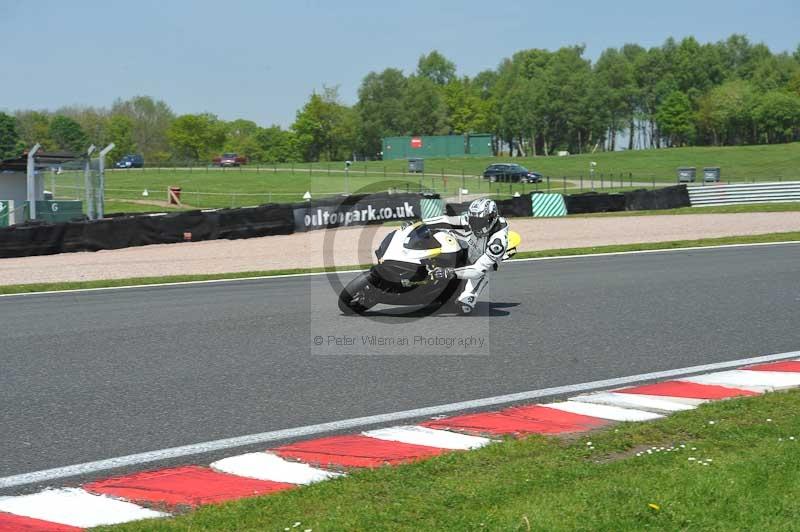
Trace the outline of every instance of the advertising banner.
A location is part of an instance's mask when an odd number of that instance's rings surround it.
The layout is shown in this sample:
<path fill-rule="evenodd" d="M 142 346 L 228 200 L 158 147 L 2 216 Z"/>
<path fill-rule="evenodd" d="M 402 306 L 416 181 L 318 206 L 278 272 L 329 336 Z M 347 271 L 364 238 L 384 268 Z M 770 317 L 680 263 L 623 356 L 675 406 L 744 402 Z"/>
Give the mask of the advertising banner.
<path fill-rule="evenodd" d="M 412 194 L 369 194 L 367 195 L 355 195 L 333 200 L 325 200 L 294 205 L 295 231 L 306 231 L 310 230 L 382 223 L 388 221 L 417 219 L 421 217 L 420 201 L 423 196 Z"/>

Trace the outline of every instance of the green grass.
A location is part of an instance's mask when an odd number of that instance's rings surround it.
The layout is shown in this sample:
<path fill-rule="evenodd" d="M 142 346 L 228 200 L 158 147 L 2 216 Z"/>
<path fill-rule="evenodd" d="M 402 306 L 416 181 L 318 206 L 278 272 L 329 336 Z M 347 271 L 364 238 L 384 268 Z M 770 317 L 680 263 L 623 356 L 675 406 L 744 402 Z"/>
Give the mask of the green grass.
<path fill-rule="evenodd" d="M 355 269 L 366 269 L 371 265 L 354 265 L 329 268 L 292 269 L 213 274 L 152 277 L 55 283 L 37 283 L 0 286 L 0 295 L 5 295 L 51 291 L 59 291 L 128 286 L 138 286 L 169 283 L 247 278 L 266 276 L 276 276 L 292 274 Z M 517 253 L 514 259 L 549 257 L 562 257 L 589 254 L 668 249 L 720 245 L 800 241 L 800 232 L 786 232 L 760 235 L 740 236 L 693 240 L 632 244 L 560 249 L 524 252 Z"/>
<path fill-rule="evenodd" d="M 452 453 L 422 462 L 396 467 L 354 472 L 351 476 L 277 494 L 206 507 L 173 519 L 139 522 L 99 529 L 119 531 L 285 530 L 466 530 L 606 530 L 610 531 L 667 530 L 796 530 L 800 506 L 800 392 L 793 391 L 711 403 L 654 422 L 618 425 L 574 438 L 532 436 L 522 440 L 509 440 L 474 451 Z M 655 447 L 666 450 L 636 457 L 636 452 Z"/>
<path fill-rule="evenodd" d="M 708 166 L 721 166 L 723 180 L 747 181 L 755 178 L 760 181 L 800 179 L 800 143 L 776 145 L 723 147 L 701 147 L 613 152 L 602 152 L 564 157 L 511 158 L 507 157 L 486 158 L 431 159 L 426 161 L 426 170 L 430 173 L 439 173 L 444 169 L 445 173 L 459 174 L 463 170 L 468 174 L 478 174 L 491 162 L 517 162 L 529 168 L 554 178 L 583 176 L 588 180 L 590 162 L 596 162 L 596 176 L 603 174 L 606 181 L 611 174 L 616 180 L 621 173 L 627 181 L 629 174 L 633 174 L 635 180 L 647 182 L 654 178 L 658 181 L 675 182 L 677 168 L 683 166 L 695 166 L 698 171 L 698 177 L 702 177 L 702 168 Z M 387 167 L 388 171 L 399 171 L 408 163 L 397 161 L 366 163 L 371 168 Z M 356 169 L 362 169 L 362 163 L 356 163 Z"/>
<path fill-rule="evenodd" d="M 448 196 L 455 196 L 462 184 L 472 193 L 503 195 L 547 189 L 547 182 L 537 186 L 492 184 L 478 178 L 488 164 L 512 159 L 506 157 L 433 159 L 426 160 L 426 174 L 406 174 L 407 162 L 402 160 L 355 163 L 346 182 L 342 162 L 269 166 L 255 165 L 226 169 L 195 167 L 112 170 L 107 173 L 107 198 L 114 201 L 141 200 L 143 191 L 147 189 L 151 197 L 165 201 L 167 186 L 182 186 L 184 203 L 190 208 L 211 208 L 255 205 L 271 202 L 297 202 L 307 190 L 317 197 L 352 192 L 375 192 L 395 188 L 402 191 L 432 190 Z M 583 176 L 583 190 L 590 190 L 589 162 L 597 162 L 594 188 L 603 191 L 630 188 L 632 179 L 634 189 L 675 183 L 677 166 L 696 166 L 701 173 L 704 166 L 722 166 L 723 180 L 735 182 L 800 179 L 800 143 L 779 145 L 714 148 L 683 148 L 590 154 L 561 157 L 514 158 L 513 160 L 550 177 L 550 188 L 554 191 L 581 192 L 580 180 Z M 54 178 L 57 197 L 65 199 L 81 196 L 83 173 L 69 171 L 57 177 L 47 176 L 47 187 L 52 190 Z M 564 188 L 564 177 L 573 181 Z"/>

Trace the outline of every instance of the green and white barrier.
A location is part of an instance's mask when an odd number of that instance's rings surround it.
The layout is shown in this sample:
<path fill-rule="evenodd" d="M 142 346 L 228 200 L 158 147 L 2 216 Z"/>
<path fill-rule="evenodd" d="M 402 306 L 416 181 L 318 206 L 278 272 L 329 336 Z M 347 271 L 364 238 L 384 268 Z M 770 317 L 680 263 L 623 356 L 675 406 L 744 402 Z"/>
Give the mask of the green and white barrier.
<path fill-rule="evenodd" d="M 440 216 L 444 213 L 444 200 L 440 199 L 426 198 L 422 198 L 420 201 L 421 219 L 428 219 Z"/>
<path fill-rule="evenodd" d="M 564 197 L 560 194 L 551 194 L 543 193 L 541 194 L 532 194 L 532 209 L 533 217 L 559 217 L 567 215 L 567 209 L 565 204 Z"/>
<path fill-rule="evenodd" d="M 13 200 L 0 200 L 0 227 L 7 227 L 15 223 L 14 218 L 14 209 L 15 209 Z"/>

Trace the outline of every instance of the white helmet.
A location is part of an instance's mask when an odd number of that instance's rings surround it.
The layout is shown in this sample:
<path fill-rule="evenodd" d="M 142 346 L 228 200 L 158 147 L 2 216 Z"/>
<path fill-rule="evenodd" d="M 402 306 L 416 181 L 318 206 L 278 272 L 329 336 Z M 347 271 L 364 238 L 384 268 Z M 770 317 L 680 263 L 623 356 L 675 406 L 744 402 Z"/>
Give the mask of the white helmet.
<path fill-rule="evenodd" d="M 470 205 L 468 211 L 468 223 L 473 233 L 479 236 L 484 236 L 490 234 L 498 219 L 499 215 L 497 204 L 493 200 L 486 198 L 481 198 L 473 201 Z"/>

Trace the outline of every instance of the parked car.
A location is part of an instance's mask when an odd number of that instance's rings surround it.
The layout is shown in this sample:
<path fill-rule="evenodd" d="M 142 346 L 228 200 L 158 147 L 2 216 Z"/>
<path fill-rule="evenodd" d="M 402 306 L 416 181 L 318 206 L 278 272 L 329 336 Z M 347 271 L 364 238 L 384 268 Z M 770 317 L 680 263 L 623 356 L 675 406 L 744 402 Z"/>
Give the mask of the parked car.
<path fill-rule="evenodd" d="M 222 156 L 213 159 L 213 163 L 221 167 L 237 167 L 243 164 L 248 163 L 246 157 L 241 157 L 236 153 L 223 153 Z"/>
<path fill-rule="evenodd" d="M 543 180 L 543 176 L 539 173 L 530 171 L 526 168 L 516 163 L 496 163 L 488 166 L 482 176 L 492 182 L 500 181 L 505 182 L 538 183 Z"/>
<path fill-rule="evenodd" d="M 142 155 L 138 154 L 129 154 L 124 156 L 114 164 L 116 168 L 142 168 L 144 164 L 144 159 Z"/>

